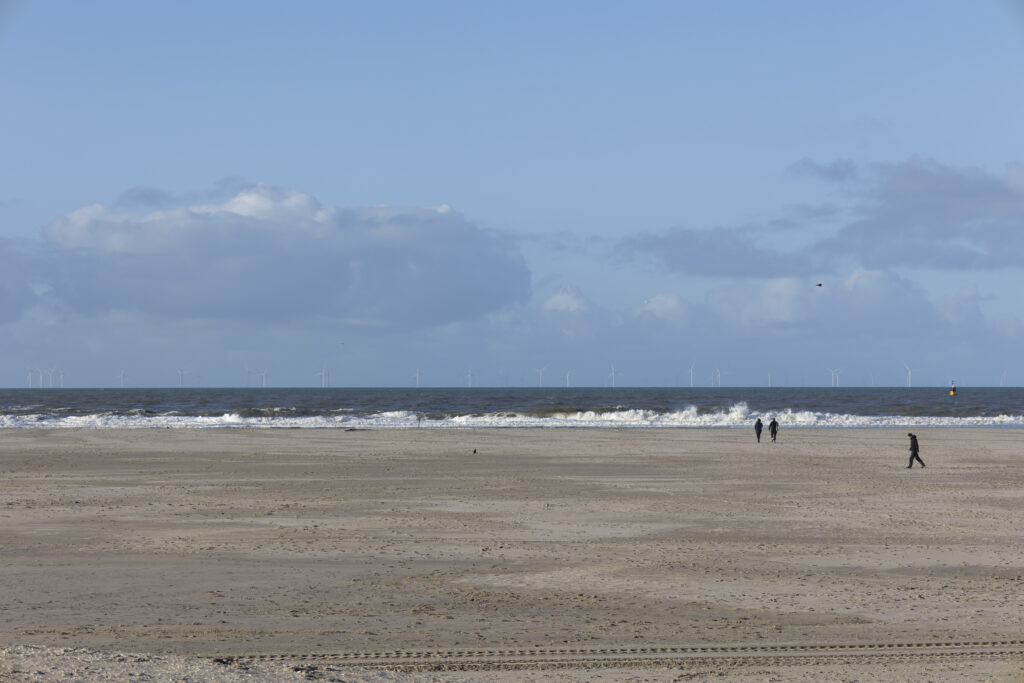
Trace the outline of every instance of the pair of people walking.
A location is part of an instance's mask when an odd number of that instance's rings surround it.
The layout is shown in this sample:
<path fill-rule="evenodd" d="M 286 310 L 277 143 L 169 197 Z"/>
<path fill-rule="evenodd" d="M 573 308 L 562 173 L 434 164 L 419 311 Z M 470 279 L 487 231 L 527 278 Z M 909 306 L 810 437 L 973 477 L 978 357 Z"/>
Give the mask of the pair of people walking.
<path fill-rule="evenodd" d="M 773 418 L 769 424 L 769 432 L 772 442 L 776 441 L 779 425 L 777 421 Z M 754 425 L 756 438 L 758 443 L 760 442 L 762 430 L 763 430 L 763 424 L 760 418 L 757 419 Z"/>

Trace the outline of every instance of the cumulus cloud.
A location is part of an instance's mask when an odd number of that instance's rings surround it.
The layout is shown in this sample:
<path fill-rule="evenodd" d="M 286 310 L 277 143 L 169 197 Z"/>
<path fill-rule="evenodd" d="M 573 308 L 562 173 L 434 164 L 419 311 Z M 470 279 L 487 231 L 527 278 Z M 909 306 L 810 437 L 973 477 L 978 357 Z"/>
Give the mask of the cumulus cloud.
<path fill-rule="evenodd" d="M 218 201 L 235 195 L 254 185 L 250 182 L 236 176 L 229 176 L 216 181 L 211 187 L 198 191 L 178 195 L 159 188 L 144 186 L 137 186 L 127 189 L 119 195 L 114 204 L 118 208 L 142 210 L 149 209 L 165 208 L 171 206 L 193 204 L 201 202 Z"/>
<path fill-rule="evenodd" d="M 577 339 L 588 336 L 603 325 L 607 321 L 608 312 L 586 297 L 580 289 L 572 286 L 564 286 L 542 302 L 539 309 L 540 317 L 537 323 L 566 339 Z M 536 325 L 529 325 L 533 332 L 537 331 Z"/>
<path fill-rule="evenodd" d="M 573 313 L 586 312 L 590 308 L 589 304 L 578 291 L 571 288 L 564 288 L 559 291 L 550 297 L 542 304 L 542 308 L 545 312 L 562 313 Z"/>
<path fill-rule="evenodd" d="M 526 299 L 531 277 L 522 257 L 510 240 L 478 228 L 452 209 L 378 207 L 356 209 L 325 206 L 306 193 L 257 185 L 239 192 L 225 201 L 138 213 L 100 205 L 86 206 L 57 219 L 43 232 L 52 272 L 62 273 L 50 283 L 57 298 L 71 311 L 85 314 L 136 312 L 175 318 L 205 318 L 267 322 L 323 320 L 380 328 L 399 329 L 471 319 Z"/>
<path fill-rule="evenodd" d="M 637 312 L 639 316 L 671 321 L 685 320 L 688 308 L 686 304 L 679 296 L 669 293 L 659 293 L 645 300 Z"/>
<path fill-rule="evenodd" d="M 875 334 L 890 337 L 921 337 L 942 328 L 944 324 L 924 289 L 909 279 L 891 271 L 856 268 L 841 282 L 832 298 L 822 310 L 824 319 L 835 334 L 854 338 L 864 335 L 864 331 L 870 329 Z"/>
<path fill-rule="evenodd" d="M 802 339 L 802 343 L 846 346 L 854 339 L 912 338 L 935 334 L 948 326 L 949 320 L 939 312 L 924 290 L 912 281 L 891 271 L 857 268 L 820 287 L 800 278 L 776 278 L 759 281 L 737 280 L 711 288 L 705 296 L 708 316 L 701 324 L 716 329 L 723 327 L 731 330 L 733 334 L 750 337 L 767 336 L 785 336 Z"/>
<path fill-rule="evenodd" d="M 817 307 L 820 292 L 813 292 L 806 281 L 793 278 L 774 278 L 755 285 L 747 283 L 735 283 L 715 288 L 709 291 L 707 298 L 709 304 L 724 321 L 742 326 L 783 326 L 803 321 L 812 316 Z"/>

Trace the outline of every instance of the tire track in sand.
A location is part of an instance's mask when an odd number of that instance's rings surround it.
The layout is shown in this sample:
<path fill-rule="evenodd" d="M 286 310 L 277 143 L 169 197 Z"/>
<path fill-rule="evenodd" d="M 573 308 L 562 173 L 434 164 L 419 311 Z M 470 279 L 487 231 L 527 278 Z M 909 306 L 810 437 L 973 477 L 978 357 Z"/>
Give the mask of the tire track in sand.
<path fill-rule="evenodd" d="M 1024 660 L 1024 640 L 982 641 L 903 643 L 703 646 L 681 647 L 472 649 L 335 653 L 287 653 L 208 656 L 212 661 L 228 665 L 249 662 L 287 662 L 307 668 L 331 667 L 390 670 L 407 672 L 627 668 L 675 668 L 686 669 L 710 666 L 826 665 L 853 661 L 859 663 L 943 659 L 991 659 Z"/>

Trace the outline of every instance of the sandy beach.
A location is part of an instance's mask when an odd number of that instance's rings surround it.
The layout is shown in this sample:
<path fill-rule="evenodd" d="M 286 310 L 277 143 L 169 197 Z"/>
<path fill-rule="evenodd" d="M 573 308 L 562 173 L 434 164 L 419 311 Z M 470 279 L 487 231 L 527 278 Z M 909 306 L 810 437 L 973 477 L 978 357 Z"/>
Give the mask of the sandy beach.
<path fill-rule="evenodd" d="M 155 680 L 439 680 L 1024 680 L 1024 431 L 1007 429 L 917 429 L 926 468 L 907 470 L 907 430 L 781 430 L 778 443 L 755 443 L 753 430 L 44 430 L 0 431 L 0 649 L 0 680 L 102 679 L 138 671 Z"/>

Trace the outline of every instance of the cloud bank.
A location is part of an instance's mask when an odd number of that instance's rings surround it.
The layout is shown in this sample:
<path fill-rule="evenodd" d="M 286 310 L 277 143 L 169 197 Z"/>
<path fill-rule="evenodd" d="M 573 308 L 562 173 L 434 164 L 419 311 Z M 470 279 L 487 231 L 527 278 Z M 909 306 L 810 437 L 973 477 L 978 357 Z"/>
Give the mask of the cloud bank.
<path fill-rule="evenodd" d="M 652 257 L 673 273 L 729 278 L 814 277 L 821 274 L 843 272 L 855 268 L 897 270 L 919 268 L 960 271 L 1024 268 L 1020 254 L 1024 252 L 1024 185 L 1019 167 L 1001 175 L 977 168 L 958 168 L 914 156 L 902 163 L 878 163 L 861 167 L 846 159 L 823 164 L 804 159 L 790 169 L 810 177 L 840 186 L 847 210 L 794 211 L 782 219 L 755 225 L 699 229 L 677 228 L 624 240 L 620 246 L 623 252 L 638 257 Z M 805 239 L 792 240 L 794 229 L 805 231 Z"/>
<path fill-rule="evenodd" d="M 325 206 L 306 193 L 258 185 L 244 189 L 227 201 L 136 213 L 100 205 L 86 206 L 59 218 L 44 230 L 43 250 L 48 276 L 44 281 L 49 300 L 64 312 L 85 315 L 142 313 L 165 318 L 234 320 L 243 322 L 299 324 L 312 321 L 328 321 L 364 328 L 400 330 L 473 319 L 525 300 L 530 293 L 530 274 L 520 253 L 508 239 L 475 226 L 447 206 L 431 209 L 383 207 L 354 209 Z M 131 193 L 134 200 L 163 200 L 167 195 L 151 191 Z M 4 289 L 17 288 L 18 277 Z"/>
<path fill-rule="evenodd" d="M 800 173 L 831 188 L 825 200 L 786 207 L 780 215 L 734 227 L 679 228 L 622 237 L 620 242 L 558 254 L 577 259 L 572 268 L 551 268 L 534 278 L 513 237 L 484 230 L 450 208 L 328 207 L 306 193 L 260 185 L 177 197 L 153 188 L 130 189 L 112 206 L 88 205 L 54 220 L 34 245 L 0 241 L 0 321 L 9 349 L 7 384 L 24 382 L 24 367 L 61 367 L 79 385 L 108 386 L 122 369 L 140 384 L 174 385 L 183 367 L 194 381 L 234 385 L 250 381 L 246 368 L 268 370 L 274 385 L 316 382 L 315 372 L 327 366 L 338 385 L 407 385 L 420 379 L 437 385 L 504 384 L 535 386 L 544 372 L 548 382 L 580 385 L 627 384 L 686 384 L 692 363 L 704 385 L 712 369 L 729 383 L 762 382 L 770 371 L 777 383 L 829 382 L 825 368 L 843 368 L 845 383 L 899 383 L 909 358 L 947 382 L 950 372 L 963 382 L 1016 353 L 1019 319 L 988 316 L 1001 297 L 980 277 L 1021 268 L 1019 216 L 1024 216 L 1024 183 L 1015 171 L 1002 175 L 914 158 L 898 164 L 801 163 Z M 604 262 L 595 253 L 609 246 Z"/>

